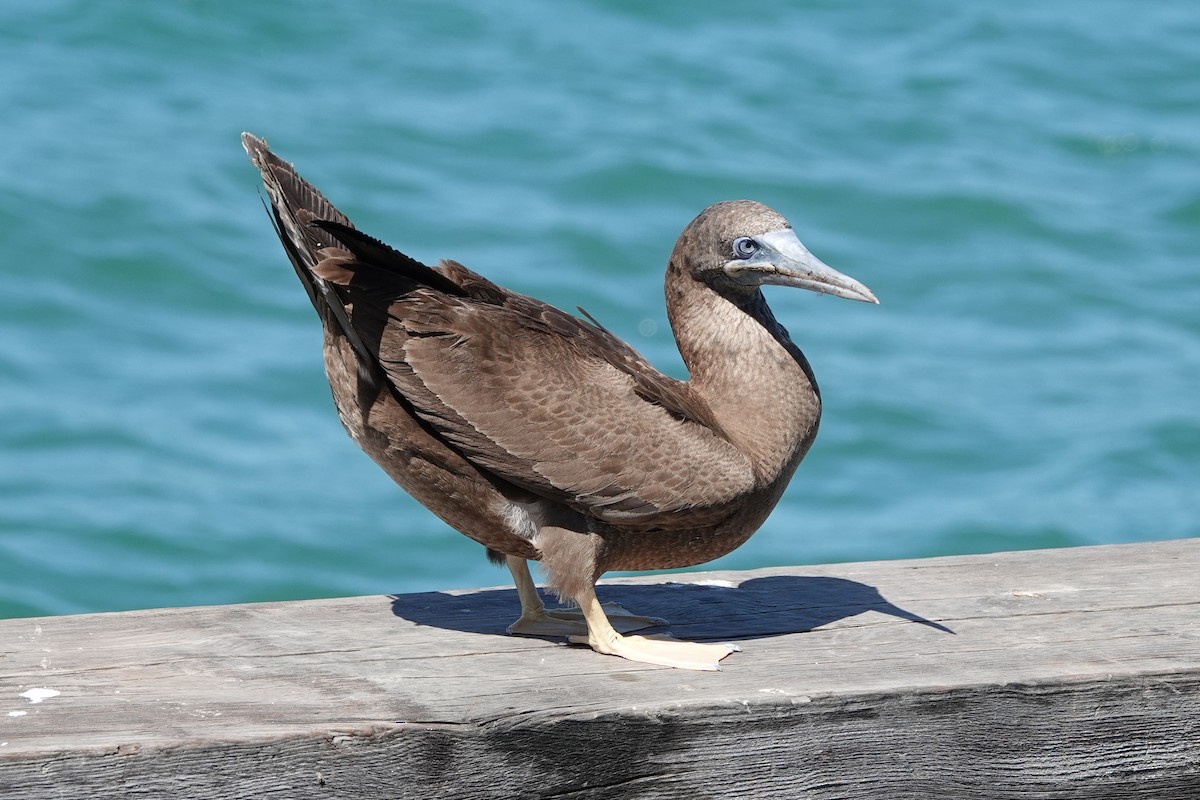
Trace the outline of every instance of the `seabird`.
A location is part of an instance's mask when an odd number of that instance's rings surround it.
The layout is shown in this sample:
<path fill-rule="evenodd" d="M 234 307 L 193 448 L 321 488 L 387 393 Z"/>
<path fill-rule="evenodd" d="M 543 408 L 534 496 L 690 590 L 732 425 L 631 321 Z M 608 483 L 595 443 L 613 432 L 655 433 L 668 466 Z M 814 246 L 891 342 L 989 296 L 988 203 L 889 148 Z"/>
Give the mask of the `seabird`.
<path fill-rule="evenodd" d="M 739 547 L 764 522 L 815 438 L 821 412 L 820 394 L 809 363 L 771 312 L 760 290 L 763 285 L 791 286 L 865 302 L 879 302 L 867 287 L 823 264 L 803 246 L 784 217 L 760 203 L 743 200 L 712 204 L 683 229 L 668 262 L 664 284 L 669 322 L 690 377 L 685 382 L 661 374 L 636 351 L 589 317 L 583 320 L 535 299 L 507 290 L 453 260 L 428 266 L 363 233 L 259 139 L 245 132 L 242 143 L 264 182 L 276 233 L 322 322 L 325 367 L 338 413 L 350 436 L 394 481 L 453 528 L 480 543 L 513 573 L 522 613 L 509 632 L 530 635 L 564 635 L 601 653 L 677 668 L 714 670 L 736 645 L 691 643 L 670 638 L 622 635 L 663 622 L 599 604 L 594 585 L 605 571 L 682 568 L 714 559 Z M 545 610 L 530 574 L 527 561 L 541 561 L 553 591 L 579 609 Z"/>

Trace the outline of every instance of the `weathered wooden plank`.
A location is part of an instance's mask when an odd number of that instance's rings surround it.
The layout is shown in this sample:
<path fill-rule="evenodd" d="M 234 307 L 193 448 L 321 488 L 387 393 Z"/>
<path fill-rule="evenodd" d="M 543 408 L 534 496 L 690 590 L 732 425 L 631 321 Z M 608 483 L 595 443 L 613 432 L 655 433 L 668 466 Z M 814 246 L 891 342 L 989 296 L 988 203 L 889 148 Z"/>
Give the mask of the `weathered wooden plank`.
<path fill-rule="evenodd" d="M 673 619 L 676 636 L 742 642 L 721 673 L 689 673 L 626 662 L 555 642 L 502 635 L 517 606 L 512 589 L 150 611 L 0 621 L 0 797 L 782 797 L 1200 797 L 1200 539 L 1139 545 L 633 579 L 610 582 L 602 593 L 632 609 Z M 24 694 L 35 688 L 60 692 L 35 704 Z"/>

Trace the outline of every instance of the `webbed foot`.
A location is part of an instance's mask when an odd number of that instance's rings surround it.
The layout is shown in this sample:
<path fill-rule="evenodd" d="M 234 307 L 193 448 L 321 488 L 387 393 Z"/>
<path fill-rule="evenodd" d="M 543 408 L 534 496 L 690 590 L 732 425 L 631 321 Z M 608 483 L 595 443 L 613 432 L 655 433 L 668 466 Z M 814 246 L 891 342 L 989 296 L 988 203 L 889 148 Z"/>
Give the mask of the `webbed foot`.
<path fill-rule="evenodd" d="M 571 642 L 590 645 L 597 652 L 619 656 L 634 661 L 684 669 L 703 671 L 719 671 L 719 661 L 734 652 L 739 652 L 742 648 L 732 644 L 705 644 L 681 641 L 665 636 L 657 637 L 625 636 L 615 634 L 599 641 L 592 640 L 587 636 L 571 636 Z"/>
<path fill-rule="evenodd" d="M 587 636 L 587 625 L 583 613 L 578 609 L 563 609 L 543 610 L 532 609 L 523 613 L 521 617 L 506 629 L 509 634 L 535 636 Z M 668 624 L 664 619 L 633 614 L 617 603 L 602 604 L 605 614 L 614 628 L 621 633 L 625 633 Z"/>

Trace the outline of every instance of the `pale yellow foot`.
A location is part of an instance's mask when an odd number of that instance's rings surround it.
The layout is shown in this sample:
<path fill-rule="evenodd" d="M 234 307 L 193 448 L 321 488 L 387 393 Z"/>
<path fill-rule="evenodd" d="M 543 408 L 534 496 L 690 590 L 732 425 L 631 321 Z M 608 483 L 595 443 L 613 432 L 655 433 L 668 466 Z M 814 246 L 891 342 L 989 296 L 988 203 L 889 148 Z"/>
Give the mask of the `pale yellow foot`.
<path fill-rule="evenodd" d="M 741 648 L 730 644 L 702 644 L 679 641 L 667 636 L 649 638 L 640 636 L 623 636 L 623 632 L 665 624 L 665 620 L 634 615 L 617 604 L 601 605 L 590 585 L 575 598 L 580 604 L 580 609 L 559 609 L 547 611 L 538 594 L 524 558 L 509 556 L 507 562 L 512 573 L 522 609 L 522 616 L 508 628 L 509 634 L 547 636 L 568 636 L 572 643 L 587 644 L 600 653 L 615 655 L 634 661 L 684 669 L 714 671 L 719 669 L 718 661 Z"/>
<path fill-rule="evenodd" d="M 516 635 L 543 636 L 586 636 L 588 632 L 585 617 L 579 609 L 561 609 L 547 610 L 534 607 L 523 612 L 522 617 L 507 628 L 508 633 Z M 614 628 L 622 634 L 650 627 L 668 625 L 667 621 L 660 618 L 635 615 L 616 603 L 609 603 L 602 606 L 605 613 Z"/>
<path fill-rule="evenodd" d="M 592 641 L 587 636 L 571 637 L 573 643 L 588 644 L 597 652 L 619 656 L 634 661 L 684 669 L 703 671 L 716 671 L 720 669 L 719 661 L 729 655 L 742 649 L 735 644 L 705 644 L 686 642 L 665 637 L 624 636 L 615 634 L 604 641 Z"/>
<path fill-rule="evenodd" d="M 539 613 L 524 613 L 521 617 L 506 628 L 507 633 L 513 635 L 538 636 L 574 636 L 586 631 L 586 624 L 580 619 L 565 619 L 560 617 L 554 612 L 543 611 Z"/>
<path fill-rule="evenodd" d="M 531 576 L 525 559 L 509 555 L 506 562 L 513 576 L 522 610 L 522 616 L 506 629 L 509 634 L 539 636 L 567 636 L 586 635 L 588 631 L 585 615 L 580 609 L 564 609 L 546 610 Z M 616 630 L 623 633 L 668 624 L 664 619 L 634 615 L 618 604 L 611 603 L 601 606 L 604 615 L 611 619 Z"/>
<path fill-rule="evenodd" d="M 719 670 L 719 661 L 733 652 L 741 651 L 738 646 L 730 644 L 702 644 L 679 641 L 667 636 L 653 637 L 623 636 L 614 629 L 597 599 L 593 588 L 589 587 L 577 596 L 581 611 L 587 622 L 588 632 L 587 636 L 571 636 L 572 643 L 587 644 L 600 653 L 615 655 L 634 661 L 684 669 L 711 671 Z"/>

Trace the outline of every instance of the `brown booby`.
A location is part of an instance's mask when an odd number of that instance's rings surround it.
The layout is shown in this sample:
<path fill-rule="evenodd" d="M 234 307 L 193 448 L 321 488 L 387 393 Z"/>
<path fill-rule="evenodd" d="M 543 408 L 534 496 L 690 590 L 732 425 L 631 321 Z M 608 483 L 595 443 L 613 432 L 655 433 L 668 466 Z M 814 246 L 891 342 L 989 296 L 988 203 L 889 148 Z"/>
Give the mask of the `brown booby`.
<path fill-rule="evenodd" d="M 821 410 L 819 390 L 808 361 L 770 311 L 760 290 L 763 285 L 791 286 L 872 303 L 878 302 L 867 287 L 821 263 L 803 246 L 784 217 L 756 201 L 721 202 L 707 208 L 682 231 L 666 266 L 665 291 L 669 321 L 690 379 L 668 378 L 606 328 L 495 284 L 461 264 L 447 260 L 432 268 L 357 230 L 323 195 L 250 133 L 242 143 L 264 181 L 276 232 L 323 323 L 324 361 L 338 415 L 352 438 L 394 481 L 452 527 L 485 546 L 492 560 L 505 561 L 514 576 L 522 613 L 509 632 L 533 635 L 567 635 L 599 652 L 671 667 L 710 670 L 737 646 L 619 634 L 664 622 L 599 604 L 594 584 L 605 571 L 680 568 L 712 560 L 742 545 L 767 517 L 816 436 Z M 579 610 L 547 611 L 538 595 L 526 562 L 540 560 L 553 590 Z"/>

